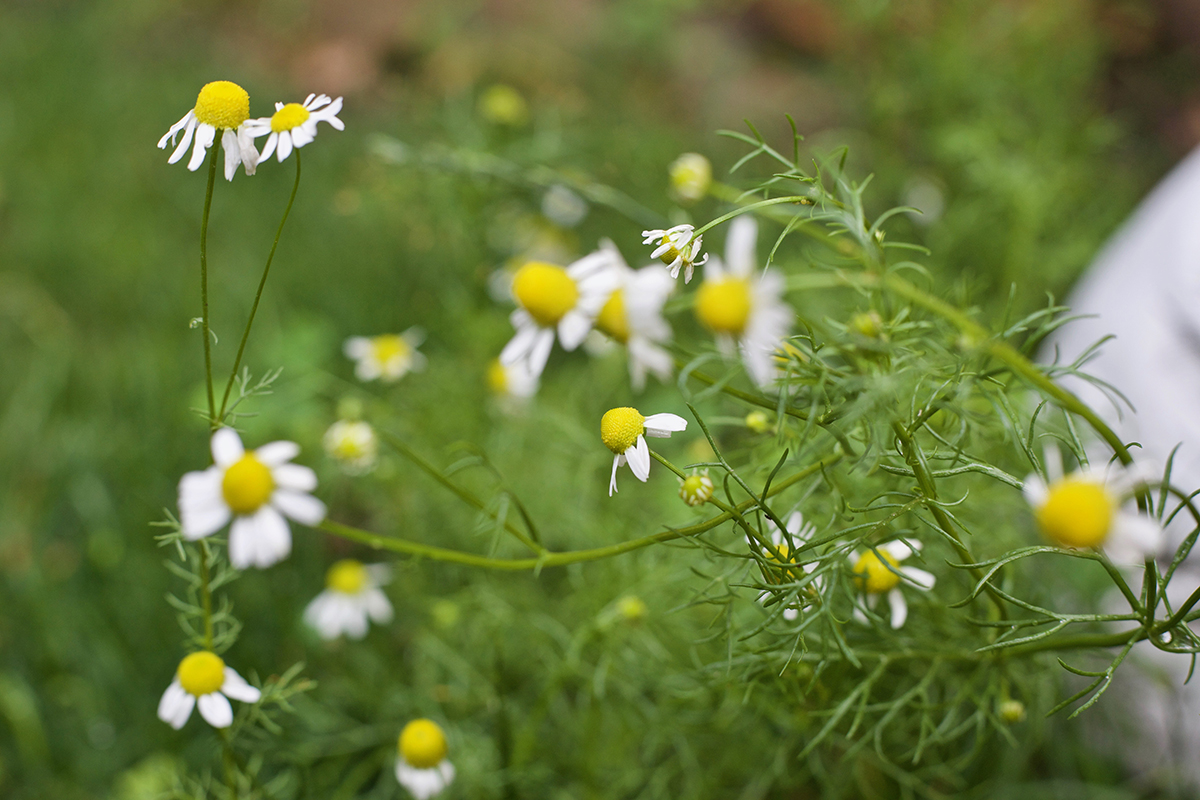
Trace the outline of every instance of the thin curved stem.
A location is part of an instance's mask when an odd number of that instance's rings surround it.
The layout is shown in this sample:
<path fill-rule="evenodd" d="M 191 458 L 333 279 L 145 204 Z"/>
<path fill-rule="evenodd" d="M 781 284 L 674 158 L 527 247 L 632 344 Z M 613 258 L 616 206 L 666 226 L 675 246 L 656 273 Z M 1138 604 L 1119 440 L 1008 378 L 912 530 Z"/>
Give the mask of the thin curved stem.
<path fill-rule="evenodd" d="M 213 194 L 215 185 L 216 167 L 221 149 L 221 138 L 216 136 L 211 152 L 206 192 L 202 215 L 200 250 L 200 271 L 202 308 L 201 321 L 204 350 L 208 412 L 210 427 L 213 431 L 219 426 L 216 419 L 212 372 L 212 366 L 208 300 L 207 256 L 207 235 Z"/>
<path fill-rule="evenodd" d="M 295 181 L 267 259 L 237 352 L 233 366 L 225 388 L 217 419 L 223 423 L 230 394 L 241 364 L 244 352 L 275 254 L 286 222 L 289 216 L 297 193 L 301 175 L 301 159 L 299 149 L 294 149 L 296 168 Z M 211 376 L 210 378 L 210 407 L 211 403 Z"/>

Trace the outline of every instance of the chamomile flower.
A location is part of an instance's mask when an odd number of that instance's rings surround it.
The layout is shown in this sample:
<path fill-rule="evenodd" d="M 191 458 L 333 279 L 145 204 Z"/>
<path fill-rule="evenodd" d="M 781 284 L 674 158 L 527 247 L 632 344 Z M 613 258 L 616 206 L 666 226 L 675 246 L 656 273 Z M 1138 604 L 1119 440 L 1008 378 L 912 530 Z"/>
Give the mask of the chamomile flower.
<path fill-rule="evenodd" d="M 528 364 L 522 361 L 506 366 L 497 358 L 489 364 L 487 372 L 487 381 L 489 389 L 498 396 L 520 400 L 525 400 L 537 393 L 539 379 L 528 372 Z"/>
<path fill-rule="evenodd" d="M 613 466 L 611 474 L 609 496 L 616 492 L 616 474 L 619 467 L 627 462 L 637 478 L 644 483 L 648 480 L 651 459 L 649 448 L 644 437 L 667 438 L 674 432 L 683 431 L 687 426 L 687 421 L 675 414 L 661 413 L 645 417 L 636 409 L 629 407 L 613 408 L 605 413 L 601 421 L 601 440 L 614 455 Z"/>
<path fill-rule="evenodd" d="M 325 505 L 309 493 L 318 485 L 315 473 L 307 467 L 289 463 L 300 451 L 294 442 L 276 441 L 252 451 L 245 451 L 237 433 L 232 428 L 220 428 L 211 437 L 211 451 L 215 464 L 206 470 L 186 473 L 179 483 L 178 498 L 182 536 L 191 541 L 214 534 L 232 520 L 228 541 L 229 562 L 238 570 L 253 566 L 265 568 L 286 557 L 291 550 L 291 535 L 285 516 L 306 525 L 316 525 L 325 517 Z"/>
<path fill-rule="evenodd" d="M 426 800 L 439 794 L 450 785 L 455 776 L 455 769 L 447 758 L 448 747 L 444 732 L 436 723 L 428 719 L 416 719 L 406 724 L 398 739 L 398 757 L 395 768 L 397 780 L 417 800 Z"/>
<path fill-rule="evenodd" d="M 680 481 L 679 495 L 688 506 L 695 507 L 702 505 L 712 498 L 714 490 L 714 485 L 706 469 L 702 472 L 695 473 Z"/>
<path fill-rule="evenodd" d="M 172 165 L 180 160 L 194 140 L 192 154 L 187 166 L 190 171 L 195 171 L 203 163 L 207 150 L 214 143 L 217 130 L 223 130 L 221 144 L 225 152 L 224 175 L 231 182 L 238 164 L 242 163 L 247 175 L 254 175 L 259 157 L 246 123 L 249 117 L 249 95 L 240 85 L 227 81 L 215 81 L 205 85 L 199 93 L 195 106 L 167 131 L 158 143 L 159 150 L 174 144 L 178 135 L 183 136 L 168 160 Z"/>
<path fill-rule="evenodd" d="M 389 622 L 393 615 L 393 607 L 380 587 L 390 579 L 390 570 L 384 565 L 365 565 L 354 559 L 344 559 L 334 563 L 326 573 L 326 589 L 310 602 L 304 613 L 304 621 L 317 631 L 321 638 L 331 640 L 343 635 L 353 639 L 360 639 L 366 634 L 370 620 L 382 624 Z"/>
<path fill-rule="evenodd" d="M 1135 566 L 1157 553 L 1165 537 L 1161 525 L 1151 518 L 1133 510 L 1123 510 L 1122 505 L 1132 497 L 1137 487 L 1145 482 L 1138 469 L 1113 466 L 1106 471 L 1084 468 L 1064 477 L 1062 473 L 1061 457 L 1056 449 L 1049 448 L 1045 455 L 1049 485 L 1037 474 L 1029 475 L 1022 489 L 1034 512 L 1037 523 L 1047 538 L 1062 548 L 1101 548 L 1114 563 Z"/>
<path fill-rule="evenodd" d="M 578 260 L 566 268 L 543 262 L 527 262 L 513 276 L 512 293 L 518 307 L 509 318 L 517 332 L 500 353 L 500 362 L 507 367 L 523 361 L 529 373 L 536 378 L 544 371 L 556 334 L 564 350 L 573 351 L 584 341 L 614 285 L 614 278 L 610 265 L 612 254 L 606 250 L 599 250 Z"/>
<path fill-rule="evenodd" d="M 731 356 L 736 342 L 749 376 L 761 387 L 768 387 L 779 374 L 773 355 L 780 349 L 794 322 L 794 311 L 782 298 L 785 283 L 782 275 L 768 269 L 756 274 L 755 256 L 756 224 L 749 216 L 740 216 L 731 224 L 726 251 L 727 265 L 714 256 L 706 265 L 704 279 L 696 296 L 695 313 L 699 321 L 716 335 L 718 348 Z"/>
<path fill-rule="evenodd" d="M 303 103 L 275 103 L 276 111 L 272 116 L 249 120 L 245 125 L 252 139 L 267 135 L 267 140 L 258 159 L 265 161 L 274 153 L 279 162 L 285 161 L 294 148 L 300 148 L 312 141 L 316 136 L 318 122 L 325 122 L 337 130 L 344 130 L 344 124 L 337 116 L 342 107 L 342 98 L 332 99 L 326 95 L 310 94 Z"/>
<path fill-rule="evenodd" d="M 179 664 L 175 677 L 162 696 L 158 707 L 157 716 L 178 731 L 187 722 L 194 707 L 198 705 L 201 716 L 214 728 L 225 728 L 232 724 L 233 714 L 229 698 L 249 703 L 257 703 L 261 697 L 260 690 L 251 686 L 234 670 L 226 665 L 220 657 L 210 651 L 198 651 L 186 656 Z"/>
<path fill-rule="evenodd" d="M 326 432 L 323 438 L 323 444 L 327 454 L 338 462 L 344 471 L 353 475 L 365 474 L 375 467 L 378 454 L 378 438 L 370 423 L 359 420 L 337 420 Z"/>
<path fill-rule="evenodd" d="M 817 531 L 813 525 L 805 523 L 802 514 L 798 511 L 793 511 L 785 522 L 788 536 L 784 534 L 774 522 L 768 519 L 767 524 L 773 546 L 783 560 L 781 563 L 769 549 L 764 549 L 764 556 L 769 560 L 784 564 L 790 562 L 789 538 L 793 545 L 807 541 Z M 782 573 L 785 569 L 790 573 L 792 567 L 780 567 L 778 574 L 768 574 L 767 580 L 773 583 L 782 583 L 786 576 Z M 789 606 L 783 610 L 782 617 L 788 621 L 793 621 L 799 616 L 799 609 L 794 606 Z M 818 565 L 817 560 L 802 564 L 801 568 L 806 575 L 815 571 Z M 771 597 L 771 592 L 764 591 L 759 596 L 759 601 L 763 602 Z M 819 588 L 821 578 L 817 578 L 813 583 Z"/>
<path fill-rule="evenodd" d="M 387 334 L 371 337 L 356 336 L 346 340 L 343 347 L 344 354 L 356 362 L 355 374 L 362 382 L 380 379 L 384 382 L 395 382 L 410 372 L 423 370 L 426 362 L 425 356 L 416 349 L 424 340 L 425 335 L 421 328 L 413 327 L 400 334 Z"/>
<path fill-rule="evenodd" d="M 914 541 L 911 545 L 899 540 L 879 545 L 875 549 L 852 553 L 849 557 L 851 568 L 857 584 L 865 597 L 867 607 L 873 611 L 880 596 L 886 594 L 891 610 L 890 623 L 893 629 L 899 629 L 907 619 L 907 603 L 900 589 L 902 583 L 927 591 L 935 585 L 935 577 L 926 571 L 910 566 L 899 566 L 901 562 L 921 549 L 921 543 Z M 867 621 L 865 614 L 855 605 L 854 617 L 863 622 Z"/>
<path fill-rule="evenodd" d="M 669 380 L 672 372 L 673 360 L 669 352 L 659 345 L 671 339 L 671 329 L 662 315 L 663 305 L 676 286 L 669 276 L 655 265 L 633 271 L 625 262 L 612 243 L 607 241 L 601 246 L 611 254 L 610 267 L 614 277 L 615 287 L 607 298 L 595 320 L 596 328 L 627 348 L 632 388 L 639 393 L 644 388 L 647 371 L 664 381 Z"/>
<path fill-rule="evenodd" d="M 712 175 L 711 165 L 707 158 L 697 153 L 684 153 L 669 165 L 669 175 L 672 194 L 679 200 L 686 203 L 695 202 L 704 197 L 711 183 Z"/>
<path fill-rule="evenodd" d="M 650 257 L 660 259 L 666 266 L 672 279 L 676 279 L 681 269 L 684 269 L 685 283 L 690 282 L 696 266 L 705 264 L 708 259 L 707 255 L 702 256 L 702 236 L 695 235 L 694 225 L 682 224 L 665 230 L 658 229 L 642 231 L 643 244 L 656 246 Z"/>

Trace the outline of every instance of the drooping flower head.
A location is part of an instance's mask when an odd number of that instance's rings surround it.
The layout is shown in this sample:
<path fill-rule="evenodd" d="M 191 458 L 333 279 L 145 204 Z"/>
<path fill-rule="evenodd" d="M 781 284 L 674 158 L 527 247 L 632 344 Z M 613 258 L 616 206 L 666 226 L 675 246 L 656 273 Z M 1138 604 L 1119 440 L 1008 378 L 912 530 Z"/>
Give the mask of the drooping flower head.
<path fill-rule="evenodd" d="M 325 122 L 337 130 L 344 130 L 344 124 L 337 116 L 342 107 L 343 98 L 332 99 L 326 95 L 310 94 L 303 103 L 276 103 L 276 112 L 271 116 L 247 121 L 247 129 L 253 140 L 267 134 L 268 138 L 259 159 L 264 161 L 275 153 L 279 162 L 285 161 L 294 148 L 300 148 L 312 141 L 316 136 L 318 122 Z"/>
<path fill-rule="evenodd" d="M 891 612 L 890 624 L 893 629 L 899 629 L 907 619 L 907 603 L 900 589 L 902 583 L 926 591 L 935 585 L 935 576 L 916 567 L 902 566 L 901 562 L 921 549 L 921 543 L 915 541 L 910 544 L 898 540 L 880 545 L 874 549 L 852 553 L 849 558 L 852 573 L 869 609 L 874 609 L 881 595 L 887 596 Z M 866 623 L 866 615 L 856 605 L 854 613 L 857 619 Z"/>
<path fill-rule="evenodd" d="M 718 348 L 731 355 L 736 342 L 749 376 L 761 387 L 768 387 L 779 374 L 773 357 L 790 331 L 795 317 L 790 306 L 782 300 L 784 281 L 782 275 L 770 270 L 757 273 L 755 258 L 756 223 L 749 216 L 740 216 L 731 224 L 726 251 L 727 265 L 714 256 L 705 266 L 705 277 L 696 296 L 695 313 L 699 321 L 716 335 Z"/>
<path fill-rule="evenodd" d="M 650 256 L 661 260 L 669 271 L 672 279 L 676 279 L 683 268 L 686 283 L 690 282 L 696 266 L 706 264 L 708 255 L 702 255 L 702 236 L 695 235 L 695 227 L 689 224 L 681 224 L 665 230 L 658 229 L 642 231 L 643 244 L 655 246 Z"/>
<path fill-rule="evenodd" d="M 225 177 L 231 182 L 238 164 L 242 163 L 247 175 L 254 175 L 259 156 L 246 125 L 249 117 L 249 95 L 240 85 L 227 81 L 217 81 L 206 84 L 200 91 L 195 105 L 158 142 L 158 149 L 164 149 L 169 145 L 175 145 L 176 137 L 182 134 L 182 138 L 167 162 L 173 164 L 180 160 L 194 139 L 194 146 L 187 168 L 193 172 L 202 164 L 208 148 L 212 146 L 218 130 L 223 130 L 221 145 L 225 152 Z"/>
<path fill-rule="evenodd" d="M 668 438 L 672 432 L 683 431 L 687 425 L 687 421 L 675 414 L 661 413 L 645 417 L 636 409 L 629 407 L 610 409 L 601 419 L 601 440 L 614 456 L 609 495 L 616 492 L 616 475 L 618 467 L 628 462 L 632 472 L 642 482 L 647 482 L 650 466 L 650 451 L 644 437 Z"/>
<path fill-rule="evenodd" d="M 398 757 L 396 765 L 396 778 L 416 800 L 426 800 L 442 792 L 455 778 L 455 770 L 448 758 L 448 746 L 445 735 L 440 726 L 428 719 L 416 719 L 406 724 L 398 739 Z"/>
<path fill-rule="evenodd" d="M 388 383 L 397 381 L 411 371 L 420 371 L 426 364 L 425 356 L 416 349 L 424 341 L 425 335 L 421 328 L 413 327 L 400 334 L 387 334 L 371 337 L 358 336 L 347 339 L 343 348 L 345 355 L 356 362 L 355 374 L 360 380 L 367 381 L 378 379 Z"/>
<path fill-rule="evenodd" d="M 528 262 L 515 273 L 512 285 L 512 293 L 518 307 L 509 318 L 517 332 L 501 352 L 500 361 L 505 367 L 524 361 L 529 374 L 536 378 L 540 377 L 552 348 L 556 332 L 561 346 L 568 351 L 576 349 L 591 330 L 596 316 L 613 288 L 615 278 L 610 267 L 612 254 L 604 249 L 583 257 L 566 268 L 543 262 Z"/>
<path fill-rule="evenodd" d="M 186 656 L 180 663 L 174 679 L 162 696 L 157 713 L 159 718 L 177 730 L 183 727 L 190 716 L 193 708 L 198 705 L 201 716 L 214 728 L 226 728 L 233 722 L 233 713 L 228 698 L 250 703 L 257 703 L 262 693 L 250 685 L 218 656 L 211 651 L 198 651 Z"/>
<path fill-rule="evenodd" d="M 291 535 L 285 516 L 306 525 L 316 525 L 325 517 L 324 503 L 309 494 L 318 485 L 315 473 L 307 467 L 289 463 L 300 451 L 294 442 L 276 441 L 252 451 L 246 451 L 237 433 L 232 428 L 221 428 L 212 435 L 211 448 L 214 464 L 206 470 L 186 473 L 179 483 L 178 498 L 182 536 L 186 539 L 195 540 L 214 534 L 232 520 L 228 543 L 230 563 L 239 570 L 252 566 L 265 568 L 286 557 L 291 550 Z"/>
<path fill-rule="evenodd" d="M 343 559 L 334 563 L 326 573 L 326 588 L 305 608 L 304 619 L 323 639 L 332 640 L 344 634 L 351 639 L 360 639 L 366 634 L 370 621 L 382 624 L 389 622 L 393 615 L 392 605 L 380 588 L 390 578 L 390 570 L 384 565 L 365 565 L 355 559 Z"/>
<path fill-rule="evenodd" d="M 1134 510 L 1126 510 L 1121 507 L 1132 498 L 1137 487 L 1145 482 L 1140 469 L 1113 465 L 1106 471 L 1084 468 L 1064 477 L 1062 473 L 1061 456 L 1056 448 L 1047 448 L 1045 455 L 1049 484 L 1038 474 L 1031 474 L 1024 483 L 1023 492 L 1034 511 L 1038 525 L 1046 537 L 1061 548 L 1102 548 L 1113 562 L 1129 566 L 1141 564 L 1146 557 L 1156 555 L 1162 544 L 1164 536 L 1161 525 L 1155 520 Z"/>
<path fill-rule="evenodd" d="M 662 315 L 663 306 L 675 287 L 674 281 L 658 266 L 651 266 L 636 270 L 631 269 L 611 242 L 605 241 L 601 247 L 611 254 L 609 266 L 612 271 L 615 288 L 611 291 L 597 315 L 595 323 L 597 329 L 627 348 L 632 388 L 639 392 L 644 388 L 647 371 L 662 380 L 669 380 L 672 372 L 673 360 L 669 352 L 659 345 L 669 341 L 672 335 L 671 328 Z"/>

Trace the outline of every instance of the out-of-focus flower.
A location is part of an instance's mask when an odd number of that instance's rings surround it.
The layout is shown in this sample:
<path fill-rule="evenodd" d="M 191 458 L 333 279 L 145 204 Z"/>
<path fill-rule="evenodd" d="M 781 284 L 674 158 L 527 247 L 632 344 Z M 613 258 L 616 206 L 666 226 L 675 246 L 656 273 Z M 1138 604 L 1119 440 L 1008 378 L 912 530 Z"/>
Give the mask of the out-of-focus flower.
<path fill-rule="evenodd" d="M 516 127 L 522 126 L 528 121 L 529 113 L 528 105 L 524 97 L 514 87 L 504 84 L 496 84 L 487 88 L 480 96 L 478 103 L 478 111 L 485 120 L 495 124 Z"/>
<path fill-rule="evenodd" d="M 497 358 L 489 364 L 487 372 L 487 381 L 490 390 L 497 395 L 522 400 L 532 397 L 538 390 L 539 379 L 528 372 L 528 365 L 524 362 L 519 362 L 506 366 Z"/>
<path fill-rule="evenodd" d="M 232 428 L 221 428 L 212 435 L 211 444 L 214 465 L 206 470 L 186 473 L 179 483 L 178 500 L 182 535 L 185 539 L 196 540 L 213 534 L 232 520 L 228 543 L 229 561 L 237 570 L 252 566 L 265 568 L 286 557 L 291 550 L 291 535 L 285 516 L 309 526 L 318 524 L 325 517 L 325 505 L 309 493 L 317 487 L 317 477 L 311 469 L 290 462 L 300 451 L 299 445 L 286 441 L 272 442 L 252 451 L 246 451 L 237 433 Z"/>
<path fill-rule="evenodd" d="M 390 578 L 390 570 L 384 565 L 365 565 L 353 558 L 336 561 L 326 573 L 326 589 L 310 602 L 304 613 L 304 619 L 323 639 L 332 640 L 344 634 L 353 639 L 360 639 L 366 634 L 370 620 L 382 625 L 392 619 L 393 607 L 380 588 Z"/>
<path fill-rule="evenodd" d="M 316 136 L 318 122 L 325 122 L 337 130 L 344 130 L 344 124 L 337 116 L 342 107 L 342 97 L 333 100 L 325 94 L 318 96 L 311 93 L 303 103 L 276 103 L 276 112 L 272 116 L 250 120 L 246 124 L 249 134 L 255 139 L 265 135 L 269 136 L 258 159 L 265 160 L 275 153 L 279 162 L 285 161 L 294 148 L 300 148 L 312 141 Z"/>
<path fill-rule="evenodd" d="M 445 735 L 440 726 L 428 719 L 415 719 L 405 726 L 398 739 L 398 757 L 395 769 L 397 780 L 417 800 L 426 800 L 439 794 L 452 782 L 455 776 L 455 769 L 447 758 L 448 747 Z"/>
<path fill-rule="evenodd" d="M 425 356 L 415 349 L 424 341 L 425 334 L 419 327 L 413 327 L 398 335 L 388 334 L 371 337 L 358 336 L 347 339 L 343 348 L 345 355 L 356 362 L 355 374 L 361 381 L 380 379 L 385 382 L 395 382 L 411 371 L 419 371 L 424 368 L 426 361 Z"/>
<path fill-rule="evenodd" d="M 706 254 L 702 256 L 702 236 L 695 235 L 694 225 L 682 224 L 665 230 L 658 229 L 642 231 L 643 244 L 655 246 L 650 257 L 660 259 L 667 267 L 673 280 L 677 278 L 683 268 L 686 283 L 690 282 L 696 266 L 705 264 L 708 258 Z"/>
<path fill-rule="evenodd" d="M 187 722 L 194 707 L 198 705 L 201 716 L 214 728 L 225 728 L 232 724 L 233 714 L 228 698 L 255 704 L 261 697 L 261 691 L 251 686 L 234 670 L 226 665 L 220 657 L 210 651 L 198 651 L 186 656 L 180 663 L 174 678 L 162 696 L 157 713 L 159 718 L 178 730 Z"/>
<path fill-rule="evenodd" d="M 557 184 L 550 187 L 543 196 L 541 204 L 542 214 L 553 223 L 563 228 L 572 228 L 578 225 L 586 216 L 588 212 L 588 204 L 580 195 L 563 185 Z"/>
<path fill-rule="evenodd" d="M 662 413 L 644 417 L 638 410 L 628 407 L 610 409 L 601 419 L 601 440 L 614 455 L 609 496 L 616 492 L 616 475 L 618 467 L 628 462 L 631 470 L 640 481 L 647 482 L 651 459 L 649 448 L 644 437 L 667 438 L 674 432 L 686 430 L 687 422 L 683 418 L 671 413 Z"/>
<path fill-rule="evenodd" d="M 894 541 L 880 545 L 873 550 L 851 553 L 850 558 L 851 568 L 861 591 L 865 595 L 867 607 L 873 611 L 880 596 L 886 594 L 889 602 L 891 613 L 890 625 L 894 629 L 900 628 L 907 619 L 907 604 L 899 585 L 905 582 L 916 588 L 926 591 L 935 586 L 935 576 L 916 567 L 900 566 L 900 563 L 920 549 L 920 542 L 914 542 L 910 545 L 902 541 Z M 867 622 L 865 614 L 856 606 L 854 616 L 861 621 Z"/>
<path fill-rule="evenodd" d="M 328 429 L 323 438 L 323 444 L 328 455 L 337 461 L 348 474 L 364 474 L 375 468 L 378 452 L 378 440 L 372 425 L 360 420 L 338 420 Z"/>
<path fill-rule="evenodd" d="M 714 485 L 706 470 L 702 472 L 690 475 L 686 478 L 680 480 L 680 486 L 679 495 L 687 505 L 694 507 L 702 505 L 712 498 L 714 490 Z"/>
<path fill-rule="evenodd" d="M 187 167 L 194 172 L 203 163 L 207 150 L 214 143 L 217 130 L 223 130 L 221 145 L 225 152 L 224 175 L 231 182 L 238 164 L 242 163 L 247 175 L 254 175 L 259 158 L 246 124 L 249 117 L 249 95 L 240 85 L 227 81 L 217 81 L 206 84 L 200 91 L 195 105 L 158 142 L 158 149 L 164 149 L 169 145 L 175 145 L 176 137 L 181 134 L 182 138 L 168 160 L 172 165 L 180 160 L 190 144 L 195 143 Z"/>
<path fill-rule="evenodd" d="M 756 223 L 749 216 L 739 216 L 731 225 L 726 251 L 727 265 L 714 256 L 705 266 L 705 276 L 696 297 L 695 313 L 700 322 L 716 334 L 718 348 L 731 356 L 736 343 L 750 377 L 761 387 L 768 387 L 780 372 L 773 356 L 783 345 L 794 321 L 794 311 L 783 299 L 784 281 L 782 275 L 770 270 L 757 272 L 755 262 Z"/>
<path fill-rule="evenodd" d="M 674 281 L 656 265 L 636 270 L 629 268 L 612 242 L 605 242 L 601 247 L 611 253 L 610 265 L 616 287 L 609 295 L 596 318 L 595 324 L 598 329 L 627 348 L 632 388 L 639 392 L 645 387 L 646 372 L 652 373 L 661 380 L 668 380 L 672 374 L 673 360 L 669 352 L 660 346 L 671 339 L 671 329 L 662 314 L 663 306 L 675 287 Z"/>
<path fill-rule="evenodd" d="M 690 203 L 695 202 L 704 197 L 711 183 L 712 175 L 711 165 L 707 158 L 697 153 L 684 153 L 671 163 L 669 170 L 671 189 L 674 196 L 682 202 Z"/>

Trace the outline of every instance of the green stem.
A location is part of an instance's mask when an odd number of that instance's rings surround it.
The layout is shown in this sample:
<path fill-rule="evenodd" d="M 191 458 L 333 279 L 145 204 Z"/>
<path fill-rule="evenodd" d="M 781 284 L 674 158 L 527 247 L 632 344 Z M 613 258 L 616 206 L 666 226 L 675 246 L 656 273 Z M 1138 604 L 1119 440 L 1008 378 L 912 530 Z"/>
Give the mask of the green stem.
<path fill-rule="evenodd" d="M 209 554 L 207 543 L 201 539 L 200 544 L 200 564 L 201 592 L 205 645 L 205 650 L 212 651 L 214 647 L 214 629 L 212 617 L 212 602 L 210 581 Z"/>
<path fill-rule="evenodd" d="M 232 370 L 226 385 L 217 419 L 223 422 L 230 394 L 241 364 L 244 352 L 269 273 L 284 227 L 292 209 L 300 181 L 301 173 L 301 161 L 299 149 L 294 149 L 296 168 L 295 180 L 275 237 L 267 259 L 237 352 Z"/>
<path fill-rule="evenodd" d="M 214 191 L 217 165 L 221 150 L 220 137 L 216 137 L 211 153 L 205 198 L 202 215 L 200 251 L 200 269 L 202 312 L 201 319 L 204 348 L 207 398 L 210 429 L 215 430 L 219 427 L 216 420 L 212 373 L 212 366 L 208 298 L 207 255 L 207 237 L 212 199 Z"/>

